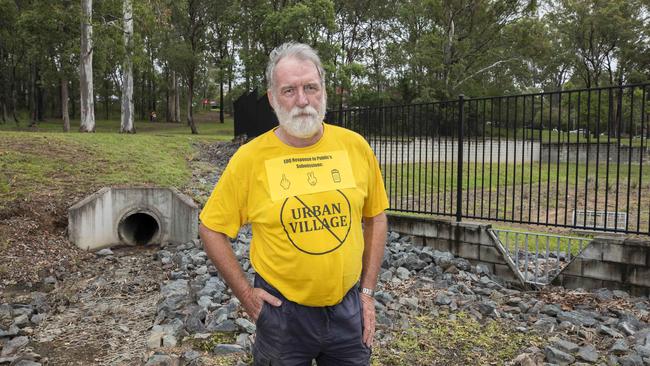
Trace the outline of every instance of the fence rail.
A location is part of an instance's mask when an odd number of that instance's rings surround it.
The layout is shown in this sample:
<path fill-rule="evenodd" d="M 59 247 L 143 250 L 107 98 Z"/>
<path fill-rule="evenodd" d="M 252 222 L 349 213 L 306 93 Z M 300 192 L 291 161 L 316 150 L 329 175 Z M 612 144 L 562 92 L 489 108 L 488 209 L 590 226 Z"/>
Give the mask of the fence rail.
<path fill-rule="evenodd" d="M 346 109 L 328 112 L 327 121 L 355 130 L 367 139 L 378 157 L 390 198 L 391 209 L 396 211 L 454 216 L 458 220 L 465 218 L 650 235 L 650 153 L 648 143 L 650 136 L 650 84 L 482 98 L 460 98 L 450 101 L 405 105 Z"/>

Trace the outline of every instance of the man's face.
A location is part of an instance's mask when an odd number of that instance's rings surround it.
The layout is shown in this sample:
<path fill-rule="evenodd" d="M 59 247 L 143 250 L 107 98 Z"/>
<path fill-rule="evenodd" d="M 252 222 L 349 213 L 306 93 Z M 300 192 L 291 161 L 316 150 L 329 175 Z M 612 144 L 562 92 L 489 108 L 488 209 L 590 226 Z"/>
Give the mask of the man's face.
<path fill-rule="evenodd" d="M 280 60 L 276 66 L 273 77 L 275 81 L 273 88 L 270 92 L 270 101 L 273 108 L 283 129 L 292 136 L 300 138 L 310 138 L 320 131 L 320 127 L 325 115 L 326 107 L 326 95 L 317 68 L 311 61 L 287 57 Z"/>

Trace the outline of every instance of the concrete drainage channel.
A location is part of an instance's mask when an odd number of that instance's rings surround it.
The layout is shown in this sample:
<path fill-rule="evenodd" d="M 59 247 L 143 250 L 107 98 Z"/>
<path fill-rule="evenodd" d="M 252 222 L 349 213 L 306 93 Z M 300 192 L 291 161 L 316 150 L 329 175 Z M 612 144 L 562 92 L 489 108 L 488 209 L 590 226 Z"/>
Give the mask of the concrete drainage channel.
<path fill-rule="evenodd" d="M 535 288 L 540 288 L 551 283 L 562 271 L 568 265 L 589 245 L 591 239 L 587 238 L 509 230 L 495 229 L 487 229 L 504 258 L 522 284 L 528 284 Z"/>
<path fill-rule="evenodd" d="M 198 237 L 198 207 L 192 200 L 175 189 L 165 188 L 104 188 L 85 198 L 70 208 L 68 212 L 69 220 L 68 232 L 71 241 L 84 250 L 95 250 L 118 245 L 142 245 L 168 243 L 184 243 Z"/>

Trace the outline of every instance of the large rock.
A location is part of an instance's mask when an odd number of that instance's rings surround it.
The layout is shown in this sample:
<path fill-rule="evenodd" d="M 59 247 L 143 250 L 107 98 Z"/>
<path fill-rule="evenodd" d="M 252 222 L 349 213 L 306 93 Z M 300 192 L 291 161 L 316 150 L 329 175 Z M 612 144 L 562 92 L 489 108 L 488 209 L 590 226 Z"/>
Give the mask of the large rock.
<path fill-rule="evenodd" d="M 21 336 L 19 337 L 15 337 L 5 344 L 1 351 L 0 356 L 5 357 L 13 356 L 14 355 L 29 343 L 29 338 L 25 336 Z"/>
<path fill-rule="evenodd" d="M 187 334 L 183 330 L 183 322 L 179 319 L 175 319 L 167 324 L 158 325 L 154 325 L 151 330 L 147 341 L 147 346 L 152 349 L 163 347 L 174 347 L 177 343 L 177 338 L 182 334 L 180 333 Z"/>
<path fill-rule="evenodd" d="M 226 288 L 225 284 L 217 277 L 212 276 L 208 279 L 203 288 L 197 294 L 198 297 L 206 296 L 214 298 L 220 297 L 222 293 Z"/>
<path fill-rule="evenodd" d="M 177 357 L 164 354 L 154 354 L 149 358 L 145 364 L 145 366 L 179 366 L 179 361 Z"/>
<path fill-rule="evenodd" d="M 570 353 L 574 353 L 578 351 L 579 350 L 579 346 L 578 345 L 574 343 L 558 337 L 552 337 L 549 341 L 560 350 Z"/>
<path fill-rule="evenodd" d="M 237 353 L 241 353 L 245 352 L 244 348 L 241 346 L 237 344 L 218 344 L 213 348 L 212 352 L 217 355 L 223 355 Z"/>
<path fill-rule="evenodd" d="M 581 312 L 577 311 L 571 311 L 567 312 L 561 312 L 557 314 L 558 320 L 562 321 L 566 321 L 577 326 L 582 326 L 591 327 L 596 325 L 597 321 L 592 317 Z"/>
<path fill-rule="evenodd" d="M 236 324 L 248 333 L 251 334 L 255 333 L 256 327 L 252 322 L 244 318 L 237 318 L 235 322 Z"/>
<path fill-rule="evenodd" d="M 162 299 L 158 305 L 158 312 L 165 312 L 168 314 L 173 314 L 177 312 L 187 305 L 191 303 L 190 289 L 188 281 L 184 279 L 171 281 L 161 287 L 161 291 Z"/>
<path fill-rule="evenodd" d="M 643 366 L 644 364 L 643 360 L 639 355 L 633 354 L 635 355 L 630 355 L 622 356 L 618 358 L 618 364 L 621 366 Z"/>
<path fill-rule="evenodd" d="M 579 359 L 587 362 L 594 363 L 598 361 L 600 355 L 599 354 L 594 346 L 590 345 L 586 345 L 586 346 L 581 347 L 578 352 L 577 357 Z"/>
<path fill-rule="evenodd" d="M 567 353 L 553 347 L 548 346 L 543 350 L 546 356 L 546 360 L 550 363 L 561 365 L 568 365 L 575 362 L 575 357 Z"/>
<path fill-rule="evenodd" d="M 407 269 L 403 267 L 398 267 L 396 271 L 396 274 L 399 279 L 403 280 L 407 280 L 410 276 L 410 271 Z"/>
<path fill-rule="evenodd" d="M 614 343 L 610 349 L 610 353 L 616 355 L 621 355 L 625 354 L 629 352 L 629 347 L 627 343 L 624 339 L 619 339 L 614 342 Z"/>

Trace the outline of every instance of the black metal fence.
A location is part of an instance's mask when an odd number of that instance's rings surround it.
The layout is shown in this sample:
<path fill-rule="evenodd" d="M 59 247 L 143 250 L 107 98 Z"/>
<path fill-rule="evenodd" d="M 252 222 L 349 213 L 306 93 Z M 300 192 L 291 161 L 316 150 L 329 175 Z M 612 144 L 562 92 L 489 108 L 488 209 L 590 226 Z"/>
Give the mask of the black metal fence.
<path fill-rule="evenodd" d="M 406 212 L 455 216 L 457 220 L 468 218 L 650 235 L 650 154 L 647 141 L 650 137 L 650 84 L 637 85 L 470 99 L 460 96 L 457 100 L 419 104 L 349 109 L 329 112 L 326 120 L 359 132 L 368 140 L 379 160 L 383 172 L 392 210 Z"/>

